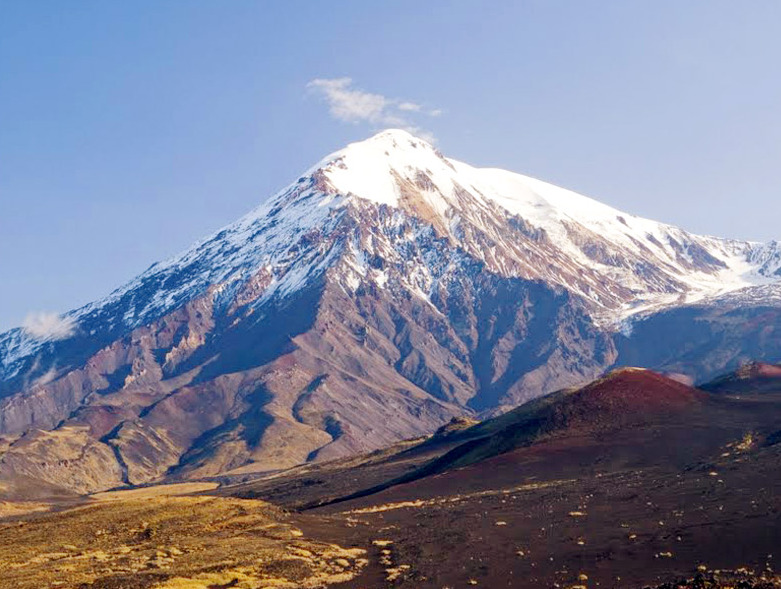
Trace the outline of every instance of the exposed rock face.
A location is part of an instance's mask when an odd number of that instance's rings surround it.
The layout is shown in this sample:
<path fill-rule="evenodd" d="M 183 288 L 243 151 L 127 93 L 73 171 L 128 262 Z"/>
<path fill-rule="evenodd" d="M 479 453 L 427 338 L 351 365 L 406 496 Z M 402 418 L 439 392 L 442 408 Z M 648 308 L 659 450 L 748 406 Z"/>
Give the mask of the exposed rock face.
<path fill-rule="evenodd" d="M 81 493 L 131 483 L 276 469 L 382 447 L 400 439 L 428 433 L 457 416 L 495 412 L 551 391 L 588 382 L 616 363 L 644 365 L 706 378 L 751 354 L 759 358 L 778 353 L 774 329 L 781 311 L 774 294 L 781 254 L 777 243 L 763 245 L 708 238 L 628 215 L 571 192 L 507 172 L 476 169 L 448 159 L 427 144 L 402 132 L 387 132 L 330 156 L 258 209 L 173 259 L 158 264 L 105 299 L 68 314 L 74 333 L 38 338 L 18 329 L 0 336 L 0 477 L 33 479 Z M 765 319 L 748 325 L 743 319 L 761 313 Z"/>
<path fill-rule="evenodd" d="M 775 361 L 781 358 L 781 290 L 776 286 L 750 288 L 695 304 L 660 311 L 635 320 L 627 332 L 615 336 L 619 364 L 649 366 L 669 372 L 686 374 L 698 383 L 706 382 L 753 360 Z"/>

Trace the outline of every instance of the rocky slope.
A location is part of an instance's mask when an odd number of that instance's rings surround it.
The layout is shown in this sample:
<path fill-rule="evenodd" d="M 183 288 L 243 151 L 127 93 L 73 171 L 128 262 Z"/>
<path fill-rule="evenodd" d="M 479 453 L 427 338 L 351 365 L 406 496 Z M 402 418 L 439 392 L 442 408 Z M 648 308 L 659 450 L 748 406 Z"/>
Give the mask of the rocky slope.
<path fill-rule="evenodd" d="M 60 329 L 48 334 L 13 330 L 0 336 L 0 474 L 11 490 L 26 480 L 82 493 L 129 483 L 263 471 L 365 451 L 433 430 L 456 415 L 495 412 L 545 393 L 591 380 L 613 365 L 627 363 L 670 369 L 704 379 L 734 366 L 747 354 L 760 358 L 781 354 L 773 336 L 780 324 L 781 246 L 704 237 L 629 215 L 572 192 L 511 172 L 475 168 L 443 156 L 432 146 L 401 131 L 388 131 L 332 154 L 251 213 L 175 257 L 157 264 L 104 299 L 65 315 Z"/>

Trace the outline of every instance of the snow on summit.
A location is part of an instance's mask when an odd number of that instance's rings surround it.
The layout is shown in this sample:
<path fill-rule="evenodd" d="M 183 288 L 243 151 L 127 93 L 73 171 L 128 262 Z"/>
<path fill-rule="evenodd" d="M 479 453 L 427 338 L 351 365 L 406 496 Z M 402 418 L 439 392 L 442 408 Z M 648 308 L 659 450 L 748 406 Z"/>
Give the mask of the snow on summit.
<path fill-rule="evenodd" d="M 509 216 L 516 216 L 541 231 L 572 261 L 616 277 L 623 263 L 622 254 L 631 251 L 641 254 L 638 262 L 650 262 L 682 284 L 681 290 L 659 294 L 656 300 L 627 302 L 626 311 L 672 302 L 684 293 L 689 301 L 754 285 L 766 284 L 776 279 L 773 274 L 781 265 L 778 243 L 761 244 L 693 235 L 679 228 L 634 216 L 572 191 L 523 175 L 499 169 L 478 168 L 445 157 L 429 143 L 401 130 L 386 130 L 362 142 L 354 143 L 324 159 L 320 166 L 334 193 L 420 213 L 423 207 L 428 221 L 439 218 L 439 226 L 454 228 L 463 217 L 475 217 L 474 212 L 485 212 L 495 204 Z M 630 275 L 629 282 L 639 293 L 645 289 Z M 489 230 L 483 222 L 481 229 Z"/>

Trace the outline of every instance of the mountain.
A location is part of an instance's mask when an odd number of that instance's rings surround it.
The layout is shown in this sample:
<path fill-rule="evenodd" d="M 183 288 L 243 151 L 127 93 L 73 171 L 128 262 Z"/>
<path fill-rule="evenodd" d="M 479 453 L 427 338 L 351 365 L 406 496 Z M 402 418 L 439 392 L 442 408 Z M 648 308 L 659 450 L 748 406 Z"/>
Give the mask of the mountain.
<path fill-rule="evenodd" d="M 175 257 L 156 264 L 106 298 L 66 314 L 53 331 L 15 329 L 0 336 L 0 477 L 9 492 L 90 492 L 122 485 L 274 470 L 303 462 L 356 454 L 429 432 L 457 416 L 495 413 L 550 392 L 588 382 L 613 366 L 629 364 L 688 374 L 699 382 L 736 367 L 747 358 L 781 358 L 781 246 L 697 236 L 678 228 L 626 214 L 588 198 L 528 177 L 496 169 L 478 169 L 446 157 L 431 145 L 402 131 L 390 130 L 331 154 L 252 212 Z"/>

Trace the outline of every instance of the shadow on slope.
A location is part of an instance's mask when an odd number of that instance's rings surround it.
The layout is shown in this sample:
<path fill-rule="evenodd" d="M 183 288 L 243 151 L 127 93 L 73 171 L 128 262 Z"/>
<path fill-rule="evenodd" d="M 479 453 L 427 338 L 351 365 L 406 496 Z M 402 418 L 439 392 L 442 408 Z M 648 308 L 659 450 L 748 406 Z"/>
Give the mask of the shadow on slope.
<path fill-rule="evenodd" d="M 544 480 L 558 477 L 591 476 L 604 472 L 663 467 L 676 472 L 685 470 L 745 438 L 753 445 L 772 446 L 781 440 L 781 396 L 768 394 L 737 397 L 708 393 L 646 369 L 621 368 L 582 388 L 560 391 L 530 402 L 496 418 L 479 423 L 457 418 L 428 438 L 408 441 L 367 455 L 312 465 L 306 465 L 258 480 L 221 488 L 220 494 L 269 500 L 289 508 L 306 510 L 359 501 L 361 505 L 375 495 L 396 488 L 432 496 L 504 485 L 519 480 Z"/>

